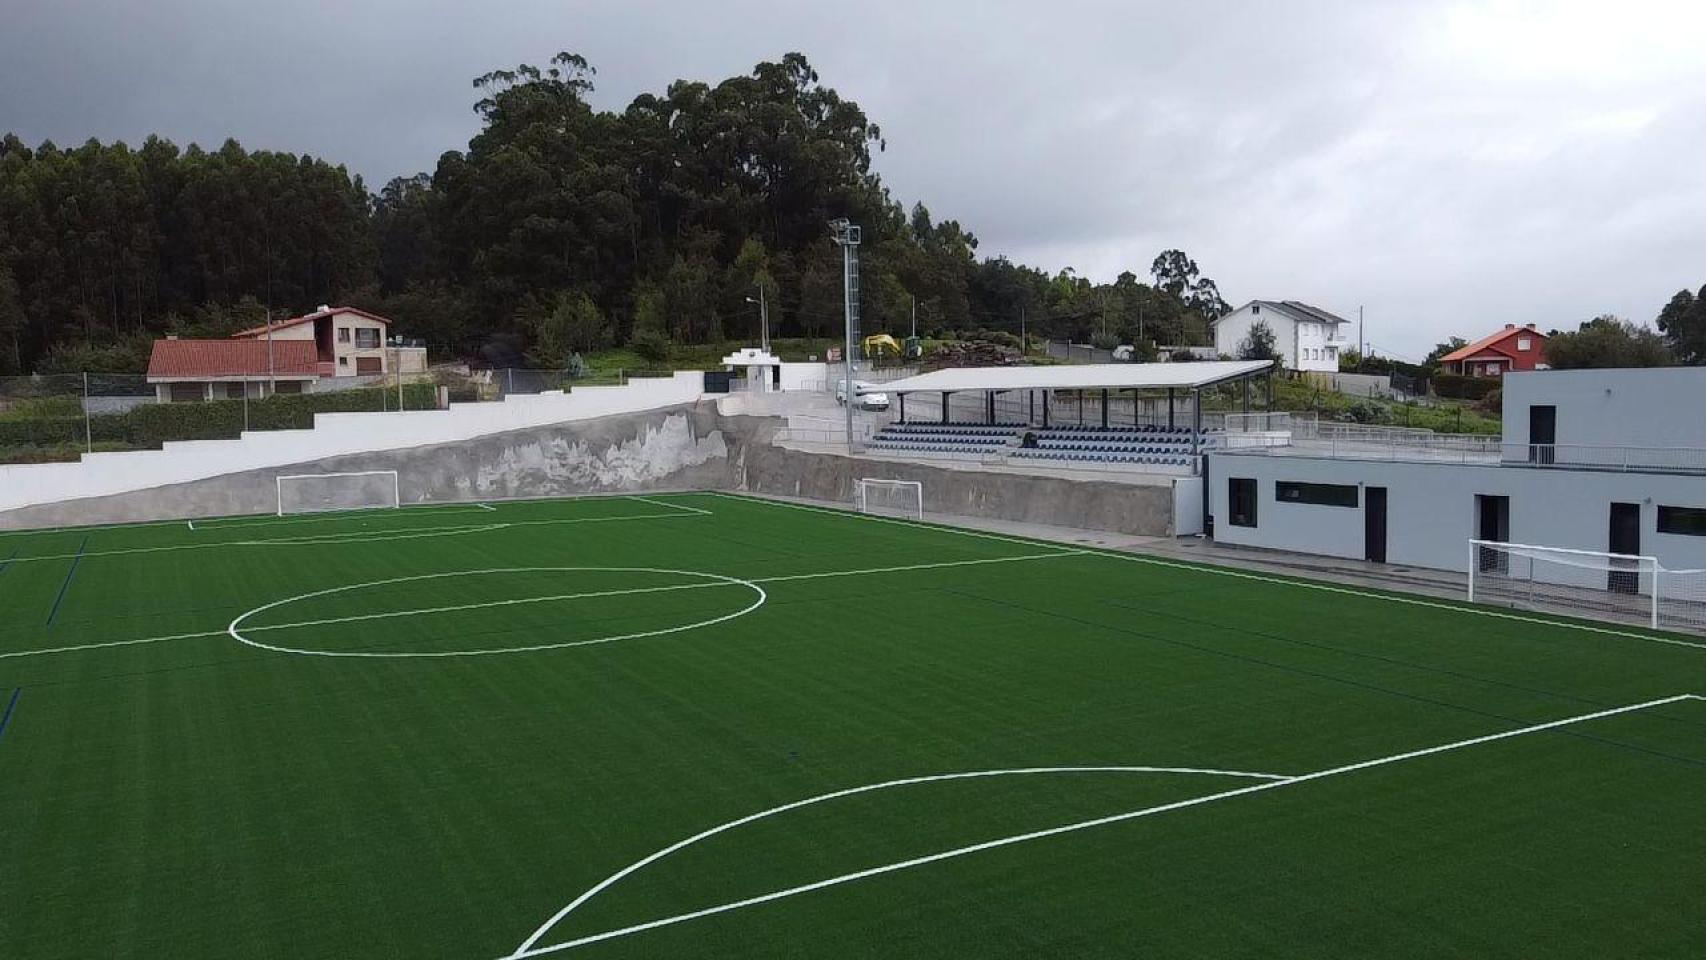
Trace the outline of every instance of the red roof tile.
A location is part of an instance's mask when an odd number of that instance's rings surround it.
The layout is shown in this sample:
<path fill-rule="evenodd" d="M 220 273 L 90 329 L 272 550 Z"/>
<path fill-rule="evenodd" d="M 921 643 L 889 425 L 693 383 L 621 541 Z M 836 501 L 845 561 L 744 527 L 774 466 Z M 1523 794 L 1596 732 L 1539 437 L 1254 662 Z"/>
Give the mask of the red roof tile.
<path fill-rule="evenodd" d="M 162 339 L 154 342 L 148 369 L 149 379 L 215 379 L 234 376 L 265 377 L 271 375 L 298 377 L 319 375 L 319 360 L 315 343 L 308 341 L 275 340 L 271 342 L 272 358 L 269 368 L 268 342 L 264 340 L 218 340 Z"/>
<path fill-rule="evenodd" d="M 1449 363 L 1470 359 L 1484 350 L 1495 347 L 1500 341 L 1520 334 L 1545 339 L 1547 335 L 1529 327 L 1511 327 L 1506 328 L 1450 353 L 1440 358 L 1440 363 Z M 1510 356 L 1510 351 L 1498 350 L 1495 352 Z"/>

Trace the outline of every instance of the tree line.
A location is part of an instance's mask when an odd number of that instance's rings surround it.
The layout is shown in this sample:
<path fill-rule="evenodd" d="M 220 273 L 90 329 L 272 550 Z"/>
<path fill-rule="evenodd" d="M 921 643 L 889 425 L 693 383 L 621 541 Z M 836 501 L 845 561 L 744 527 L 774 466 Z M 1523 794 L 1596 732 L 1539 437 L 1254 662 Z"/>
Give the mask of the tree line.
<path fill-rule="evenodd" d="M 756 338 L 761 298 L 769 306 L 774 336 L 827 337 L 841 329 L 841 256 L 825 224 L 841 216 L 861 225 L 862 327 L 901 334 L 983 329 L 1098 342 L 1206 343 L 1209 323 L 1227 309 L 1215 284 L 1180 250 L 1156 256 L 1145 279 L 1128 270 L 1109 284 L 978 254 L 978 238 L 958 222 L 895 201 L 872 168 L 872 154 L 886 148 L 880 128 L 856 104 L 822 83 L 805 57 L 795 53 L 714 84 L 684 80 L 636 98 L 620 113 L 589 105 L 596 70 L 581 56 L 561 52 L 546 65 L 494 71 L 473 81 L 480 128 L 464 149 L 445 152 L 432 172 L 395 178 L 375 193 L 328 158 L 246 149 L 230 140 L 213 152 L 150 136 L 140 148 L 91 141 L 72 149 L 0 138 L 0 373 L 77 369 L 139 370 L 158 335 L 221 336 L 258 321 L 337 301 L 391 315 L 403 335 L 425 339 L 436 352 L 499 364 L 561 365 L 571 353 L 626 343 L 660 359 L 670 344 Z"/>

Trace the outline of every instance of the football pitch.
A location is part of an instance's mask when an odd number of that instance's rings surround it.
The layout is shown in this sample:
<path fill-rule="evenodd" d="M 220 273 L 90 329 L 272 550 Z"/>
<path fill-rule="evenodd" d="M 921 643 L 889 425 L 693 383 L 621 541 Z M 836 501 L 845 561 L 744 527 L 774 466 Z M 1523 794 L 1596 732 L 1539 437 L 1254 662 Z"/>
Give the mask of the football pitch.
<path fill-rule="evenodd" d="M 1693 639 L 728 495 L 685 494 L 470 504 L 0 534 L 0 957 L 346 958 L 1175 957 L 1701 957 L 1706 947 L 1706 643 Z"/>

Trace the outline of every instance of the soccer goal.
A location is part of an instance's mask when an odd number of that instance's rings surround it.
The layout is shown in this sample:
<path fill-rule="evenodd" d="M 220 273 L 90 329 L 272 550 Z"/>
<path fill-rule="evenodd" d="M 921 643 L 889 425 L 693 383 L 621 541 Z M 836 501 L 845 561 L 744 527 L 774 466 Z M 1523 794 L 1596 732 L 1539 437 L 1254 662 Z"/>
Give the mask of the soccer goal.
<path fill-rule="evenodd" d="M 897 480 L 862 478 L 856 481 L 855 501 L 861 513 L 903 517 L 907 519 L 923 520 L 923 491 L 921 482 Z"/>
<path fill-rule="evenodd" d="M 1470 540 L 1469 601 L 1595 618 L 1610 618 L 1641 621 L 1658 628 L 1665 576 L 1655 557 L 1477 540 Z"/>
<path fill-rule="evenodd" d="M 400 485 L 397 471 L 364 471 L 360 472 L 284 475 L 276 477 L 277 515 L 400 507 Z"/>

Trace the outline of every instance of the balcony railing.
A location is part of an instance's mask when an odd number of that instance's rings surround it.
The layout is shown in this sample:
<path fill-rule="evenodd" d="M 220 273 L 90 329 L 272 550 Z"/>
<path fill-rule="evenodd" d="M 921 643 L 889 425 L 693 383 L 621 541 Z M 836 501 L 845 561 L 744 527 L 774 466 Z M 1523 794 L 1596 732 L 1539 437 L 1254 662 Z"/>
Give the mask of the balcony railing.
<path fill-rule="evenodd" d="M 1624 472 L 1706 473 L 1706 448 L 1555 444 L 1505 443 L 1501 449 L 1501 459 L 1505 464 L 1541 468 L 1601 470 Z"/>

